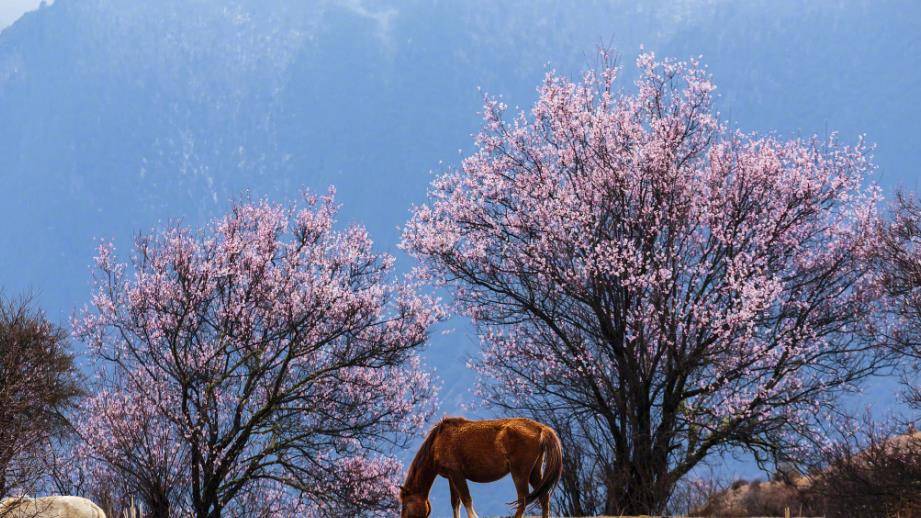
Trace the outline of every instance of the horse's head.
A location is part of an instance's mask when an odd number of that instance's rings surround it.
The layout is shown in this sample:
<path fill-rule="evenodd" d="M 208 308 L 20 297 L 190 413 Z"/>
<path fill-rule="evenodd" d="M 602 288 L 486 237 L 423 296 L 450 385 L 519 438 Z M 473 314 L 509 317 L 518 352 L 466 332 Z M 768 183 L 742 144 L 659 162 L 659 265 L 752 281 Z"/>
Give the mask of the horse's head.
<path fill-rule="evenodd" d="M 401 486 L 401 518 L 427 518 L 431 512 L 431 506 L 429 501 L 427 495 L 409 491 L 405 488 Z"/>

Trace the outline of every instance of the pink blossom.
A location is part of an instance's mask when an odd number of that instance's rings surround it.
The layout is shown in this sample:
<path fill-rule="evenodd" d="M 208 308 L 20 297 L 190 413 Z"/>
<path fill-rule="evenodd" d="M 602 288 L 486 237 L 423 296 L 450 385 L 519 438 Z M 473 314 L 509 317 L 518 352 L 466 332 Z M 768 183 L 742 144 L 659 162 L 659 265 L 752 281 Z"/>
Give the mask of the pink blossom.
<path fill-rule="evenodd" d="M 623 485 L 652 484 L 653 476 L 674 481 L 712 452 L 734 444 L 762 450 L 795 438 L 819 407 L 831 405 L 836 394 L 875 369 L 876 358 L 857 332 L 869 310 L 865 256 L 879 192 L 862 186 L 873 167 L 864 143 L 842 147 L 835 137 L 786 140 L 734 131 L 719 121 L 711 103 L 716 87 L 700 63 L 660 60 L 646 53 L 639 57 L 635 94 L 619 90 L 616 67 L 606 65 L 575 82 L 549 72 L 531 111 L 507 118 L 503 103 L 487 98 L 476 151 L 433 181 L 428 203 L 416 208 L 404 231 L 402 246 L 420 260 L 421 277 L 451 289 L 455 307 L 477 323 L 484 351 L 475 365 L 481 375 L 479 393 L 499 407 L 569 423 L 575 416 L 595 442 L 586 447 L 618 473 L 643 473 L 651 464 L 665 471 Z M 636 513 L 657 510 L 637 504 Z"/>
<path fill-rule="evenodd" d="M 303 208 L 281 206 L 262 201 L 236 204 L 225 217 L 198 231 L 178 226 L 138 239 L 130 266 L 116 263 L 111 245 L 100 249 L 93 302 L 74 322 L 75 335 L 89 344 L 98 361 L 99 389 L 86 407 L 87 425 L 81 455 L 100 475 L 131 480 L 137 490 L 163 493 L 144 497 L 166 499 L 173 511 L 209 517 L 224 512 L 246 516 L 258 504 L 260 512 L 315 515 L 332 505 L 360 514 L 389 509 L 395 505 L 393 488 L 400 470 L 390 451 L 418 431 L 433 408 L 433 386 L 417 355 L 432 324 L 443 316 L 437 301 L 419 294 L 411 281 L 391 280 L 393 258 L 373 251 L 367 232 L 359 226 L 335 231 L 336 206 L 331 194 L 321 198 L 307 196 Z"/>

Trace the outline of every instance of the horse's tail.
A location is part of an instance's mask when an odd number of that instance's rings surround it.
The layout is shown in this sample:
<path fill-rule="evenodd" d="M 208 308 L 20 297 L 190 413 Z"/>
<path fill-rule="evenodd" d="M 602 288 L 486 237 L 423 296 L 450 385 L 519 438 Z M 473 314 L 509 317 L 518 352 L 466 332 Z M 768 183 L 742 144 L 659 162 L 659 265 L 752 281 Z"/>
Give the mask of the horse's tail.
<path fill-rule="evenodd" d="M 556 433 L 551 428 L 547 427 L 542 430 L 540 440 L 540 445 L 546 465 L 541 479 L 538 486 L 526 497 L 526 505 L 529 505 L 535 501 L 551 493 L 561 478 L 563 469 L 562 445 Z"/>

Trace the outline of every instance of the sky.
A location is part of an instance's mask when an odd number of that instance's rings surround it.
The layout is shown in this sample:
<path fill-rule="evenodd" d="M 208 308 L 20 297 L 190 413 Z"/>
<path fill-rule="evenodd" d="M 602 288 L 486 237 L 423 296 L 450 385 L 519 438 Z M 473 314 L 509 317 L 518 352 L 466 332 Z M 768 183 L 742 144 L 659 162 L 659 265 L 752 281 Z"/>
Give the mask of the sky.
<path fill-rule="evenodd" d="M 481 90 L 502 96 L 509 105 L 529 107 L 548 68 L 574 76 L 590 62 L 598 45 L 609 45 L 622 55 L 628 89 L 632 62 L 642 45 L 662 56 L 686 58 L 700 55 L 714 77 L 721 115 L 743 130 L 794 136 L 839 132 L 846 143 L 863 135 L 876 146 L 877 181 L 887 194 L 899 187 L 917 190 L 921 155 L 921 2 L 884 0 L 748 1 L 708 0 L 564 2 L 546 0 L 437 2 L 411 0 L 293 2 L 285 0 L 57 0 L 47 8 L 18 18 L 40 3 L 36 0 L 0 0 L 0 28 L 19 18 L 0 35 L 0 285 L 5 294 L 32 292 L 50 317 L 65 326 L 70 315 L 89 300 L 90 264 L 99 240 L 113 241 L 124 258 L 135 235 L 177 221 L 196 226 L 213 219 L 245 193 L 278 201 L 293 201 L 304 188 L 320 193 L 335 184 L 343 223 L 364 223 L 379 249 L 397 254 L 401 269 L 412 265 L 395 247 L 412 205 L 424 202 L 431 174 L 456 165 L 472 147 L 472 134 L 480 126 Z M 465 360 L 478 352 L 478 342 L 465 321 L 455 319 L 434 335 L 425 358 L 443 379 L 442 413 L 467 413 L 472 378 Z M 512 482 L 473 488 L 482 511 L 504 511 Z M 447 487 L 435 488 L 439 506 L 447 499 Z M 878 391 L 884 401 L 890 388 Z"/>
<path fill-rule="evenodd" d="M 36 9 L 40 6 L 41 0 L 3 0 L 0 3 L 0 30 L 10 25 L 26 12 Z"/>

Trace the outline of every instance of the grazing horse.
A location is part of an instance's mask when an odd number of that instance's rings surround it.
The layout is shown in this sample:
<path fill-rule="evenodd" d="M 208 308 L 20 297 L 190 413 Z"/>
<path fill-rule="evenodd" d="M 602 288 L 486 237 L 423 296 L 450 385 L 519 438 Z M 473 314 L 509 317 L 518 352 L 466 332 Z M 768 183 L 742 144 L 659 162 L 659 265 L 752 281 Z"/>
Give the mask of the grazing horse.
<path fill-rule="evenodd" d="M 88 499 L 74 496 L 49 496 L 32 499 L 27 497 L 6 498 L 0 501 L 0 516 L 7 518 L 106 518 L 105 514 L 98 506 Z"/>
<path fill-rule="evenodd" d="M 562 475 L 562 450 L 558 436 L 552 428 L 529 419 L 520 418 L 474 421 L 458 418 L 445 418 L 431 430 L 409 467 L 405 483 L 401 488 L 402 518 L 426 518 L 431 512 L 429 493 L 437 474 L 449 479 L 454 518 L 460 518 L 460 502 L 464 504 L 469 518 L 477 518 L 467 484 L 467 480 L 483 483 L 496 481 L 511 472 L 517 492 L 516 518 L 521 518 L 527 506 L 539 499 L 543 518 L 548 518 L 550 494 Z M 546 468 L 541 475 L 542 466 L 546 461 Z M 533 489 L 528 493 L 529 482 Z"/>

